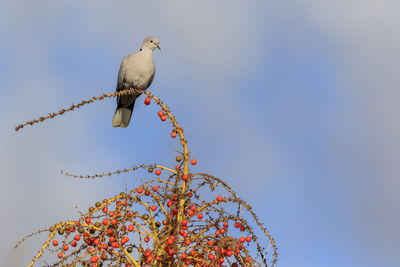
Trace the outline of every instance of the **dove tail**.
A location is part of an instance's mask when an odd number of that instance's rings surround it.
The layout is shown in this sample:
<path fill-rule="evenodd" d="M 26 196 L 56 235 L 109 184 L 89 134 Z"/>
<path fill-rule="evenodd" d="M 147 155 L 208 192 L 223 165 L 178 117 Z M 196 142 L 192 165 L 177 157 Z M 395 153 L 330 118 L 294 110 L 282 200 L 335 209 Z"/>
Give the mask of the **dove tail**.
<path fill-rule="evenodd" d="M 112 126 L 115 127 L 120 127 L 124 128 L 128 127 L 129 124 L 131 119 L 132 113 L 133 108 L 134 108 L 136 97 L 132 98 L 131 98 L 129 102 L 131 102 L 128 106 L 124 106 L 124 102 L 126 105 L 127 99 L 122 97 L 118 100 L 118 104 L 112 121 Z"/>
<path fill-rule="evenodd" d="M 117 108 L 114 115 L 112 122 L 112 126 L 115 127 L 120 127 L 125 128 L 129 125 L 131 118 L 132 114 L 132 110 L 128 108 Z"/>

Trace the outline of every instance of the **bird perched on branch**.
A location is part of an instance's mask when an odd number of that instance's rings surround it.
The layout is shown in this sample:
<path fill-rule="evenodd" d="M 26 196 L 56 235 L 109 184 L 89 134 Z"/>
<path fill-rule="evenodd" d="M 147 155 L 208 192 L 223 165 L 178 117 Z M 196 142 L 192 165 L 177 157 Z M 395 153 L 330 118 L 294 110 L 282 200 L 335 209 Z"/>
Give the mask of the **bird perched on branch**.
<path fill-rule="evenodd" d="M 150 86 L 154 78 L 155 72 L 155 65 L 153 59 L 153 50 L 157 48 L 160 49 L 159 44 L 159 40 L 155 37 L 147 37 L 143 42 L 141 48 L 138 52 L 125 56 L 122 60 L 119 71 L 116 92 L 132 88 L 134 89 L 145 90 Z M 141 94 L 131 95 L 123 95 L 118 97 L 117 102 L 117 107 L 113 118 L 112 125 L 114 127 L 121 127 L 125 128 L 129 125 L 136 98 Z"/>

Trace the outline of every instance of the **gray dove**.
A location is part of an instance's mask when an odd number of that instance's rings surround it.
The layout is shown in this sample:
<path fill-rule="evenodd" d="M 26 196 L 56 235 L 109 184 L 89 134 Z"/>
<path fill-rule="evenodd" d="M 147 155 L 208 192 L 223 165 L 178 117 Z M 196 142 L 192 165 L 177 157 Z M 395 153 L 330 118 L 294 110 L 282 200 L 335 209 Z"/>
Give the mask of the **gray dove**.
<path fill-rule="evenodd" d="M 149 36 L 143 42 L 141 48 L 138 52 L 125 56 L 122 61 L 119 70 L 116 91 L 120 91 L 132 88 L 142 90 L 146 90 L 151 84 L 155 75 L 155 65 L 153 59 L 153 50 L 156 48 L 160 49 L 159 44 L 159 40 L 155 37 Z M 113 118 L 112 125 L 114 127 L 121 127 L 125 128 L 129 125 L 136 98 L 141 94 L 136 94 L 134 95 L 127 95 L 119 96 L 117 100 L 117 107 Z"/>

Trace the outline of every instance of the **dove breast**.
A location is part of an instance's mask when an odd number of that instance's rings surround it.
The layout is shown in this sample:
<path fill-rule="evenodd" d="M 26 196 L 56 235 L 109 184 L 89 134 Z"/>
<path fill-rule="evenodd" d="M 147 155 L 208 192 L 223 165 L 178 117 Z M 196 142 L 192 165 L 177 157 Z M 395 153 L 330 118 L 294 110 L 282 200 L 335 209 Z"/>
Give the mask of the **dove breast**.
<path fill-rule="evenodd" d="M 124 89 L 135 88 L 133 89 L 145 90 L 149 87 L 154 77 L 155 71 L 155 65 L 152 57 L 152 53 L 145 53 L 144 51 L 140 51 L 130 55 L 127 58 L 125 74 L 123 85 Z"/>

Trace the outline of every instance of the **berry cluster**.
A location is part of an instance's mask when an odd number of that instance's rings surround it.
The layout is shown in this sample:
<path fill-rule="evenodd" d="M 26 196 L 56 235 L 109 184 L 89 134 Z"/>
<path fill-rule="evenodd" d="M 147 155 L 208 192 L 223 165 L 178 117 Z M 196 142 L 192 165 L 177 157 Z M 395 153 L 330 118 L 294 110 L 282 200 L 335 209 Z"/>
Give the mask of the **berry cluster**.
<path fill-rule="evenodd" d="M 153 98 L 162 109 L 157 113 L 161 121 L 170 120 L 173 126 L 172 138 L 179 137 L 183 149 L 176 158 L 176 167 L 170 168 L 160 165 L 144 165 L 132 168 L 129 170 L 148 169 L 148 181 L 129 191 L 123 192 L 113 197 L 97 202 L 76 220 L 58 223 L 48 229 L 49 237 L 31 263 L 31 267 L 46 250 L 57 254 L 58 260 L 53 266 L 74 266 L 78 265 L 95 267 L 102 266 L 227 266 L 246 266 L 273 265 L 277 262 L 277 250 L 274 240 L 260 222 L 250 205 L 240 199 L 234 191 L 222 180 L 209 174 L 190 172 L 190 166 L 194 167 L 198 163 L 196 159 L 190 158 L 183 132 L 168 108 L 157 98 L 148 92 L 144 92 L 147 96 L 143 102 L 149 106 Z M 75 176 L 82 178 L 97 178 L 105 175 Z"/>

